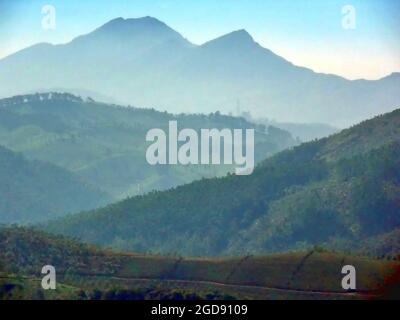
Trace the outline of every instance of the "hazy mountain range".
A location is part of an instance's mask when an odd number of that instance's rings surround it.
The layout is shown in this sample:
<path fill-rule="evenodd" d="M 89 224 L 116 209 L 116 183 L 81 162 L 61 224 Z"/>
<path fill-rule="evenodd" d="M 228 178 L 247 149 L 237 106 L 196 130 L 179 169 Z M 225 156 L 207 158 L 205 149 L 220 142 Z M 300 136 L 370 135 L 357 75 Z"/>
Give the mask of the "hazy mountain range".
<path fill-rule="evenodd" d="M 199 46 L 193 44 L 168 26 L 154 18 L 147 17 L 136 19 L 114 19 L 89 34 L 78 37 L 69 43 L 61 45 L 43 43 L 27 48 L 0 60 L 0 96 L 4 97 L 46 88 L 74 88 L 98 93 L 124 103 L 176 112 L 210 113 L 219 110 L 225 113 L 236 110 L 238 104 L 257 117 L 266 117 L 283 122 L 319 122 L 341 127 L 347 126 L 376 115 L 393 110 L 400 105 L 400 72 L 375 81 L 358 80 L 352 81 L 333 75 L 315 73 L 309 69 L 296 66 L 261 46 L 244 30 L 235 31 Z"/>
<path fill-rule="evenodd" d="M 327 137 L 331 135 L 340 131 L 340 129 L 327 124 L 321 123 L 292 123 L 278 122 L 267 118 L 259 117 L 253 117 L 250 112 L 244 111 L 241 114 L 241 116 L 250 122 L 254 123 L 261 124 L 268 126 L 273 126 L 281 129 L 286 130 L 291 133 L 293 137 L 303 142 L 308 142 L 313 140 Z"/>

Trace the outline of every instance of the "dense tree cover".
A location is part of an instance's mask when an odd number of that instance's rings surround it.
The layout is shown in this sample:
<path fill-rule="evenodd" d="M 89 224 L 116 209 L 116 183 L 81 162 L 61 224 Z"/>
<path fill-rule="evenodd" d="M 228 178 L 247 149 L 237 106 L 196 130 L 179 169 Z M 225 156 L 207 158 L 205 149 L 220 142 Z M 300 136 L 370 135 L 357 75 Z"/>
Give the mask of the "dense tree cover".
<path fill-rule="evenodd" d="M 286 195 L 270 203 L 268 214 L 256 220 L 250 228 L 242 233 L 240 238 L 233 246 L 232 251 L 248 250 L 254 252 L 277 251 L 292 249 L 301 249 L 312 244 L 320 244 L 333 248 L 363 251 L 358 242 L 391 231 L 400 226 L 400 144 L 394 143 L 371 152 L 348 160 L 343 160 L 329 165 L 330 171 L 329 177 L 323 180 L 289 190 Z M 392 249 L 381 247 L 380 254 L 390 254 Z"/>
<path fill-rule="evenodd" d="M 304 249 L 317 244 L 335 247 L 346 247 L 355 248 L 358 242 L 388 232 L 400 226 L 399 204 L 400 168 L 400 125 L 400 110 L 368 121 L 329 138 L 306 144 L 284 152 L 264 161 L 251 176 L 241 177 L 231 175 L 224 178 L 206 179 L 164 192 L 156 192 L 128 199 L 99 210 L 72 216 L 47 224 L 44 228 L 50 231 L 78 237 L 89 242 L 125 250 L 158 252 L 200 256 L 209 255 L 239 255 Z"/>
<path fill-rule="evenodd" d="M 387 233 L 380 234 L 374 237 L 367 238 L 355 245 L 357 252 L 364 255 L 368 255 L 379 259 L 394 260 L 400 260 L 400 229 L 398 228 L 394 230 Z M 348 251 L 351 250 L 350 244 L 347 249 Z M 342 248 L 345 247 L 346 244 L 342 244 Z M 353 246 L 354 249 L 354 243 Z"/>
<path fill-rule="evenodd" d="M 90 99 L 84 100 L 69 94 L 47 93 L 46 94 L 26 95 L 0 100 L 0 144 L 12 150 L 22 152 L 27 158 L 49 162 L 72 172 L 111 195 L 115 199 L 119 199 L 153 190 L 162 190 L 205 177 L 212 177 L 224 175 L 233 169 L 230 165 L 204 166 L 200 165 L 188 166 L 150 166 L 146 160 L 146 150 L 148 145 L 145 138 L 149 129 L 158 128 L 168 131 L 168 122 L 175 119 L 178 123 L 178 129 L 191 128 L 198 131 L 202 128 L 224 128 L 239 129 L 256 128 L 255 139 L 256 144 L 255 151 L 256 161 L 260 161 L 273 154 L 297 143 L 286 130 L 252 124 L 244 119 L 225 115 L 217 112 L 208 115 L 196 114 L 184 114 L 174 115 L 149 109 L 143 109 L 98 103 Z"/>
<path fill-rule="evenodd" d="M 51 164 L 33 160 L 31 161 L 26 159 L 20 154 L 11 151 L 0 146 L 0 223 L 17 223 L 37 222 L 55 218 L 67 213 L 77 212 L 105 205 L 111 199 L 108 195 L 100 191 L 95 187 L 88 184 L 83 179 L 68 171 Z"/>
<path fill-rule="evenodd" d="M 93 246 L 83 244 L 73 240 L 59 236 L 50 235 L 43 232 L 21 227 L 12 227 L 0 226 L 0 270 L 9 273 L 14 273 L 22 275 L 31 275 L 40 276 L 41 269 L 45 265 L 50 265 L 57 266 L 57 272 L 64 273 L 74 269 L 75 274 L 81 272 L 85 274 L 89 272 L 96 274 L 113 274 L 121 266 L 121 258 L 116 255 L 110 255 L 107 251 L 101 250 Z"/>

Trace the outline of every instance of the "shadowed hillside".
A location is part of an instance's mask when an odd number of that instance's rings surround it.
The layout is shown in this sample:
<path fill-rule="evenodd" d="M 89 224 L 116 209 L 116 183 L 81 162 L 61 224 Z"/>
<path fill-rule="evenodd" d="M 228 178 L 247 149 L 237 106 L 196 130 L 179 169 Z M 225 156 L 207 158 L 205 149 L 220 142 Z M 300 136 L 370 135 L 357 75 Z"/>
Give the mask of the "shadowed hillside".
<path fill-rule="evenodd" d="M 54 221 L 43 227 L 47 230 L 76 237 L 88 242 L 130 251 L 172 253 L 194 256 L 234 255 L 260 254 L 293 250 L 305 250 L 315 245 L 358 251 L 358 242 L 392 231 L 400 226 L 399 204 L 400 186 L 400 141 L 399 110 L 393 112 L 362 123 L 329 138 L 306 144 L 281 153 L 261 163 L 252 175 L 244 177 L 234 176 L 204 180 L 163 192 L 153 192 L 144 196 L 131 198 L 104 208 Z M 394 253 L 390 250 L 381 254 Z"/>
<path fill-rule="evenodd" d="M 48 163 L 34 160 L 30 161 L 25 158 L 20 154 L 7 149 L 0 146 L 0 223 L 32 223 L 52 219 L 66 214 L 103 206 L 111 201 L 111 197 L 105 193 L 98 190 L 95 186 L 91 185 L 76 175 L 64 169 Z"/>

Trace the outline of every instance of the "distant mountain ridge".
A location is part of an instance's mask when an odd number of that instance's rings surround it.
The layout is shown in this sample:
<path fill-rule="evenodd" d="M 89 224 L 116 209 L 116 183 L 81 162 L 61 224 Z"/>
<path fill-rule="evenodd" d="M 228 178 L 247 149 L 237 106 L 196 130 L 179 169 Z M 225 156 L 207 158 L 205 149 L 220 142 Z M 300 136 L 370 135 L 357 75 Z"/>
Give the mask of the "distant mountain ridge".
<path fill-rule="evenodd" d="M 346 127 L 370 117 L 393 110 L 400 105 L 400 75 L 396 73 L 375 81 L 360 80 L 350 81 L 338 76 L 316 73 L 309 69 L 296 66 L 261 46 L 244 30 L 239 30 L 210 41 L 199 46 L 193 44 L 162 22 L 154 18 L 147 17 L 136 19 L 114 19 L 90 33 L 76 38 L 69 43 L 62 45 L 38 44 L 20 51 L 0 60 L 0 96 L 10 96 L 40 89 L 53 88 L 77 89 L 96 92 L 127 104 L 150 107 L 175 113 L 181 112 L 204 113 L 219 111 L 226 113 L 234 111 L 238 103 L 257 117 L 267 117 L 282 122 L 326 123 L 338 127 Z"/>

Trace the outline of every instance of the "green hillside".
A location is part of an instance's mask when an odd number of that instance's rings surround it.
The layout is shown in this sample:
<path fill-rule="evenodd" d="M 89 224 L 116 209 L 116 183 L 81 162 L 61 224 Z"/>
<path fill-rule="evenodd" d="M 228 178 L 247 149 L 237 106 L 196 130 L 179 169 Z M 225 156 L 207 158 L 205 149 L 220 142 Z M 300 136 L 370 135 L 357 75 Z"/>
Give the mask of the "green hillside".
<path fill-rule="evenodd" d="M 30 161 L 26 159 L 20 154 L 11 151 L 0 146 L 0 223 L 20 223 L 37 222 L 55 218 L 66 214 L 80 211 L 102 206 L 109 202 L 111 197 L 85 182 L 83 179 L 63 169 L 48 163 L 37 161 Z"/>
<path fill-rule="evenodd" d="M 263 256 L 251 256 L 221 259 L 200 259 L 117 253 L 106 251 L 65 238 L 58 237 L 29 229 L 19 228 L 0 228 L 0 298 L 34 298 L 93 299 L 97 297 L 123 299 L 129 297 L 137 299 L 184 298 L 226 299 L 231 298 L 268 299 L 272 298 L 279 299 L 351 299 L 376 298 L 384 294 L 388 280 L 393 278 L 400 266 L 398 261 L 380 261 L 360 257 L 317 251 L 313 251 Z M 58 286 L 55 292 L 42 291 L 40 287 L 40 270 L 45 263 L 56 267 Z M 355 266 L 357 273 L 357 290 L 351 293 L 344 291 L 341 287 L 341 267 L 347 264 Z"/>
<path fill-rule="evenodd" d="M 329 138 L 305 144 L 267 159 L 249 176 L 242 177 L 233 175 L 223 178 L 206 179 L 164 192 L 153 192 L 144 196 L 134 197 L 98 210 L 68 217 L 45 225 L 46 230 L 76 237 L 88 242 L 130 251 L 166 253 L 176 253 L 192 256 L 240 255 L 261 254 L 291 250 L 305 250 L 316 244 L 339 249 L 358 250 L 358 243 L 391 231 L 400 226 L 400 128 L 399 124 L 400 110 L 375 118 Z M 392 249 L 378 254 L 393 254 Z"/>
<path fill-rule="evenodd" d="M 202 128 L 233 129 L 255 128 L 256 161 L 260 161 L 273 154 L 297 143 L 288 132 L 273 127 L 257 126 L 243 119 L 222 115 L 218 112 L 208 115 L 174 115 L 149 109 L 142 109 L 97 103 L 90 99 L 83 100 L 70 94 L 48 93 L 42 94 L 19 96 L 0 100 L 0 144 L 14 151 L 22 152 L 27 158 L 49 162 L 73 172 L 92 184 L 97 186 L 116 199 L 122 199 L 128 196 L 145 193 L 149 191 L 166 189 L 206 177 L 221 176 L 232 170 L 232 166 L 217 165 L 213 166 L 150 166 L 145 159 L 147 145 L 145 137 L 148 130 L 155 128 L 167 129 L 170 120 L 177 120 L 179 129 L 190 128 L 198 131 Z"/>
<path fill-rule="evenodd" d="M 77 300 L 82 299 L 82 295 L 86 295 L 82 289 L 68 285 L 58 284 L 57 290 L 43 290 L 41 287 L 41 278 L 27 277 L 6 273 L 0 273 L 0 300 Z"/>

